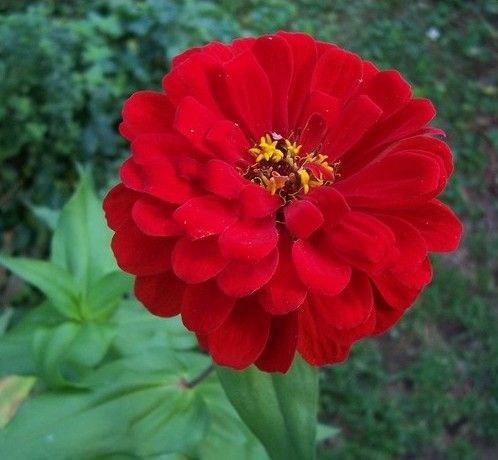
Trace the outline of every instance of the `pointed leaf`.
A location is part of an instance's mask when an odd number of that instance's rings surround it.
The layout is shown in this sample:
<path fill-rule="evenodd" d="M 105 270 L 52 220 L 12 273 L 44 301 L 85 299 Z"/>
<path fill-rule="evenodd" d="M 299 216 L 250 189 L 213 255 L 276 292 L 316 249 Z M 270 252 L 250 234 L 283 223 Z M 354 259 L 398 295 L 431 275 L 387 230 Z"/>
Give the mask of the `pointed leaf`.
<path fill-rule="evenodd" d="M 132 287 L 132 278 L 128 275 L 121 271 L 113 271 L 105 275 L 98 280 L 92 288 L 87 298 L 86 303 L 83 307 L 84 311 L 84 316 L 88 318 L 105 318 L 115 309 L 125 293 L 130 292 Z"/>
<path fill-rule="evenodd" d="M 228 400 L 216 376 L 215 374 L 200 385 L 198 390 L 204 399 L 209 410 L 212 420 L 209 431 L 197 450 L 197 458 L 204 460 L 218 460 L 224 458 L 242 460 L 269 460 L 266 452 L 259 441 L 241 420 L 237 413 Z"/>
<path fill-rule="evenodd" d="M 56 387 L 72 385 L 80 386 L 77 378 L 84 375 L 86 370 L 97 365 L 104 358 L 108 351 L 115 334 L 115 327 L 111 324 L 88 321 L 82 323 L 72 322 L 65 322 L 55 327 L 36 329 L 33 338 L 33 348 L 35 360 L 41 376 L 50 384 Z"/>
<path fill-rule="evenodd" d="M 50 230 L 54 231 L 56 227 L 58 219 L 60 214 L 60 210 L 55 210 L 48 207 L 42 206 L 38 206 L 28 203 L 27 205 L 35 217 L 41 222 L 47 226 Z"/>
<path fill-rule="evenodd" d="M 17 374 L 34 374 L 37 370 L 34 362 L 32 341 L 35 330 L 44 326 L 52 326 L 60 322 L 62 317 L 56 313 L 46 300 L 39 306 L 24 313 L 21 319 L 8 329 L 7 332 L 0 336 L 0 375 Z"/>
<path fill-rule="evenodd" d="M 34 397 L 26 401 L 5 429 L 0 430 L 0 458 L 32 458 L 35 452 L 37 458 L 100 458 L 104 456 L 115 458 L 123 454 L 134 457 L 144 458 L 176 452 L 184 452 L 196 447 L 204 437 L 209 425 L 209 415 L 203 402 L 194 389 L 187 389 L 178 384 L 181 376 L 162 373 L 138 373 L 125 361 L 100 370 L 98 378 L 87 382 L 89 389 L 83 392 L 54 392 Z"/>
<path fill-rule="evenodd" d="M 64 316 L 75 319 L 80 317 L 78 306 L 78 294 L 79 290 L 74 280 L 66 270 L 52 263 L 48 262 L 24 258 L 15 258 L 0 255 L 0 264 L 40 290 L 46 295 L 52 305 Z"/>
<path fill-rule="evenodd" d="M 69 382 L 61 370 L 61 365 L 68 350 L 76 338 L 80 330 L 80 324 L 73 322 L 66 322 L 54 328 L 40 328 L 35 331 L 33 337 L 33 352 L 36 365 L 38 369 L 38 373 L 46 382 L 55 387 L 69 386 Z"/>
<path fill-rule="evenodd" d="M 318 394 L 318 369 L 308 366 L 298 355 L 287 374 L 273 374 L 261 372 L 253 366 L 243 371 L 236 371 L 226 368 L 218 367 L 217 372 L 223 387 L 229 399 L 241 418 L 259 439 L 267 451 L 272 460 L 311 460 L 315 458 L 315 452 Z"/>
<path fill-rule="evenodd" d="M 111 232 L 105 223 L 101 203 L 95 193 L 91 176 L 87 173 L 83 173 L 81 183 L 72 197 L 61 211 L 53 237 L 52 244 L 52 261 L 65 268 L 74 276 L 84 293 L 90 292 L 90 288 L 106 273 L 118 269 L 110 248 Z"/>
<path fill-rule="evenodd" d="M 91 368 L 98 365 L 105 357 L 115 336 L 116 328 L 113 324 L 103 322 L 85 321 L 80 326 L 78 333 L 67 352 L 65 358 L 70 363 L 78 366 Z"/>
<path fill-rule="evenodd" d="M 126 301 L 125 299 L 119 306 L 112 318 L 112 321 L 117 324 L 117 332 L 113 346 L 119 354 L 123 355 L 142 354 L 140 355 L 148 354 L 151 349 L 164 348 L 172 350 L 189 350 L 195 347 L 197 343 L 195 336 L 184 327 L 179 317 L 170 318 L 166 321 L 151 314 L 140 304 L 135 300 Z"/>
<path fill-rule="evenodd" d="M 317 426 L 317 442 L 320 443 L 331 439 L 336 437 L 341 431 L 339 428 L 332 426 L 319 423 Z"/>

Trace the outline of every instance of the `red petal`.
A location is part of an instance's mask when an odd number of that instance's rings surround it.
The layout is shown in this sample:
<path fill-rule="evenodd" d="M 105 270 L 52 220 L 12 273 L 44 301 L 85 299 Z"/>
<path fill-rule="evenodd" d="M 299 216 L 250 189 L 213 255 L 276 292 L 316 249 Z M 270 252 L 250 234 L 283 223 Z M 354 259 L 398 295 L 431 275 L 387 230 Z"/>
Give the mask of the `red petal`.
<path fill-rule="evenodd" d="M 332 50 L 338 49 L 338 46 L 334 44 L 322 41 L 316 41 L 317 54 L 319 58 L 320 57 L 326 53 Z"/>
<path fill-rule="evenodd" d="M 399 72 L 394 70 L 386 70 L 378 73 L 371 78 L 367 79 L 363 85 L 359 89 L 360 94 L 367 95 L 382 111 L 382 117 L 385 118 L 401 108 L 405 103 L 411 99 L 412 93 L 410 85 L 404 80 Z"/>
<path fill-rule="evenodd" d="M 341 330 L 346 329 L 351 329 L 364 323 L 370 316 L 374 306 L 372 288 L 368 277 L 360 271 L 353 271 L 350 282 L 342 292 L 335 296 L 327 296 L 317 293 L 311 293 L 311 297 L 309 302 L 313 310 L 319 314 L 328 327 Z"/>
<path fill-rule="evenodd" d="M 231 101 L 238 115 L 239 120 L 252 135 L 254 139 L 258 139 L 263 133 L 272 131 L 272 94 L 269 79 L 252 53 L 248 51 L 240 54 L 224 64 L 225 76 L 225 82 L 228 94 L 227 96 Z"/>
<path fill-rule="evenodd" d="M 121 135 L 122 136 L 126 139 L 130 140 L 134 137 L 133 130 L 128 127 L 125 122 L 120 122 L 118 126 L 118 130 Z"/>
<path fill-rule="evenodd" d="M 231 164 L 244 163 L 250 164 L 254 161 L 248 150 L 249 146 L 247 139 L 243 132 L 238 125 L 238 124 L 228 120 L 220 120 L 213 125 L 206 135 L 205 142 L 209 145 L 214 156 Z"/>
<path fill-rule="evenodd" d="M 271 253 L 256 263 L 251 263 L 238 261 L 234 261 L 228 264 L 224 270 L 217 276 L 217 282 L 219 287 L 226 295 L 236 297 L 243 297 L 251 294 L 265 285 L 272 277 L 276 270 L 279 258 L 278 250 L 274 249 Z"/>
<path fill-rule="evenodd" d="M 108 226 L 115 231 L 118 229 L 131 218 L 131 211 L 134 204 L 141 195 L 133 191 L 128 189 L 123 184 L 118 184 L 108 192 L 103 202 L 103 207 Z"/>
<path fill-rule="evenodd" d="M 184 51 L 177 55 L 172 58 L 172 68 L 174 68 L 178 66 L 184 62 L 191 57 L 198 53 L 202 52 L 203 48 L 201 47 L 194 47 Z"/>
<path fill-rule="evenodd" d="M 331 329 L 327 331 L 331 339 L 335 341 L 340 344 L 351 344 L 359 340 L 372 335 L 374 333 L 376 324 L 376 313 L 373 307 L 368 318 L 364 322 L 352 328 L 348 329 Z"/>
<path fill-rule="evenodd" d="M 135 162 L 133 158 L 129 158 L 124 161 L 120 168 L 119 175 L 120 173 L 120 178 L 124 185 L 129 189 L 136 191 L 142 191 L 146 180 L 144 172 L 141 166 Z"/>
<path fill-rule="evenodd" d="M 136 226 L 132 220 L 130 220 L 120 227 L 113 237 L 111 246 L 120 268 L 127 272 L 138 275 L 149 275 L 161 273 L 170 269 L 171 265 L 171 253 L 174 242 L 173 238 L 163 238 L 147 236 L 142 233 Z"/>
<path fill-rule="evenodd" d="M 180 204 L 196 195 L 198 191 L 191 181 L 182 177 L 177 169 L 178 159 L 172 155 L 162 154 L 162 152 L 168 152 L 169 142 L 165 138 L 161 140 L 157 137 L 147 136 L 138 139 L 132 143 L 133 157 L 140 161 L 140 184 L 137 179 L 133 184 L 134 188 L 143 192 L 170 203 Z M 126 179 L 123 174 L 122 169 L 122 179 Z M 173 148 L 177 147 L 171 144 Z M 184 160 L 189 159 L 186 156 Z"/>
<path fill-rule="evenodd" d="M 198 194 L 198 189 L 189 181 L 182 178 L 176 170 L 173 164 L 168 161 L 164 161 L 148 165 L 144 170 L 144 174 L 146 178 L 142 191 L 169 203 L 177 204 L 181 204 Z"/>
<path fill-rule="evenodd" d="M 433 159 L 422 154 L 404 152 L 406 153 L 395 153 L 373 163 L 356 174 L 338 182 L 335 186 L 346 198 L 350 206 L 359 207 L 385 209 L 403 208 L 412 205 L 416 205 L 433 197 L 437 192 L 440 182 L 440 169 L 438 163 Z"/>
<path fill-rule="evenodd" d="M 363 168 L 385 150 L 385 148 L 394 142 L 407 137 L 415 135 L 422 128 L 435 116 L 435 111 L 431 102 L 426 99 L 413 99 L 408 102 L 402 108 L 386 119 L 378 122 L 369 132 L 365 134 L 360 142 L 347 152 L 342 159 L 341 168 L 341 172 L 344 177 L 351 175 Z"/>
<path fill-rule="evenodd" d="M 444 204 L 435 199 L 420 206 L 406 210 L 398 210 L 395 215 L 407 221 L 417 229 L 425 240 L 429 251 L 442 252 L 453 251 L 458 247 L 463 231 L 463 227 L 457 216 Z"/>
<path fill-rule="evenodd" d="M 240 192 L 247 183 L 233 167 L 227 163 L 221 160 L 213 159 L 206 164 L 203 179 L 203 186 L 206 190 L 226 199 L 233 199 L 239 196 Z"/>
<path fill-rule="evenodd" d="M 298 310 L 299 316 L 298 343 L 297 348 L 302 357 L 312 366 L 321 366 L 341 362 L 347 359 L 349 353 L 350 345 L 339 344 L 327 336 L 319 319 L 313 316 L 308 306 L 304 306 Z"/>
<path fill-rule="evenodd" d="M 256 261 L 260 260 L 271 252 L 276 247 L 278 240 L 278 235 L 273 217 L 255 220 L 242 220 L 237 222 L 222 233 L 219 240 L 220 249 L 225 256 L 234 259 L 245 261 Z"/>
<path fill-rule="evenodd" d="M 285 373 L 290 367 L 293 361 L 297 345 L 298 327 L 298 317 L 297 312 L 293 312 L 283 316 L 272 316 L 269 338 L 265 348 L 263 352 L 256 362 L 256 366 L 260 369 L 267 372 L 280 372 Z"/>
<path fill-rule="evenodd" d="M 204 283 L 193 285 L 188 285 L 185 290 L 181 312 L 184 325 L 190 330 L 202 335 L 210 333 L 217 329 L 227 319 L 235 304 L 236 298 L 226 296 L 217 286 L 213 279 Z"/>
<path fill-rule="evenodd" d="M 340 99 L 329 95 L 321 91 L 315 90 L 310 94 L 300 117 L 301 121 L 300 125 L 304 125 L 311 116 L 316 113 L 320 115 L 325 121 L 326 126 L 329 127 L 335 123 L 341 111 L 342 104 Z M 306 149 L 303 145 L 303 151 L 307 152 L 315 149 Z M 318 147 L 318 143 L 313 146 Z"/>
<path fill-rule="evenodd" d="M 251 49 L 255 43 L 257 39 L 254 37 L 245 37 L 243 38 L 239 38 L 234 40 L 232 43 L 233 50 L 235 51 L 235 54 L 240 54 L 246 51 Z"/>
<path fill-rule="evenodd" d="M 269 216 L 282 206 L 282 199 L 277 195 L 273 195 L 262 187 L 254 183 L 249 183 L 240 191 L 240 201 L 244 215 L 250 218 L 257 218 Z"/>
<path fill-rule="evenodd" d="M 206 145 L 205 138 L 210 129 L 216 122 L 220 120 L 220 116 L 190 96 L 186 96 L 179 104 L 177 108 L 174 124 L 174 128 L 180 133 L 194 146 L 200 151 L 211 157 L 215 156 L 210 147 Z"/>
<path fill-rule="evenodd" d="M 306 200 L 293 200 L 284 209 L 285 223 L 290 232 L 298 238 L 305 239 L 312 235 L 324 222 L 324 218 L 319 208 L 310 201 Z"/>
<path fill-rule="evenodd" d="M 327 232 L 329 238 L 332 245 L 339 254 L 349 263 L 363 270 L 371 272 L 381 270 L 386 268 L 387 264 L 391 264 L 393 260 L 393 250 L 395 250 L 395 236 L 389 227 L 374 217 L 367 214 L 353 211 L 348 214 L 339 225 Z"/>
<path fill-rule="evenodd" d="M 141 136 L 132 143 L 133 159 L 137 164 L 139 175 L 134 181 L 133 187 L 138 190 L 147 193 L 167 202 L 179 204 L 196 195 L 198 191 L 186 173 L 196 171 L 196 165 L 188 164 L 196 161 L 187 155 L 196 154 L 195 150 L 178 135 L 147 135 Z M 126 179 L 122 174 L 122 178 Z"/>
<path fill-rule="evenodd" d="M 326 120 L 320 113 L 313 113 L 306 121 L 302 132 L 299 141 L 302 146 L 302 152 L 311 152 L 316 150 L 320 150 L 327 128 L 328 128 Z"/>
<path fill-rule="evenodd" d="M 311 80 L 317 57 L 315 42 L 313 38 L 306 34 L 302 33 L 297 33 L 279 32 L 278 35 L 285 39 L 290 47 L 293 56 L 294 68 L 290 85 L 288 99 L 289 127 L 297 126 L 298 119 L 308 95 Z"/>
<path fill-rule="evenodd" d="M 171 317 L 180 313 L 183 294 L 186 285 L 170 272 L 147 276 L 140 276 L 136 278 L 134 288 L 135 295 L 139 301 L 143 303 L 152 314 L 163 317 Z"/>
<path fill-rule="evenodd" d="M 177 106 L 186 96 L 191 96 L 196 99 L 199 103 L 221 116 L 221 111 L 217 102 L 222 95 L 216 94 L 211 83 L 213 75 L 222 71 L 222 66 L 220 61 L 214 57 L 204 52 L 196 53 L 179 65 L 176 65 L 171 72 L 164 77 L 163 82 L 163 86 L 168 96 L 173 103 Z"/>
<path fill-rule="evenodd" d="M 228 45 L 215 41 L 213 41 L 201 47 L 197 47 L 191 48 L 183 52 L 176 56 L 172 60 L 172 64 L 173 68 L 180 65 L 188 59 L 199 53 L 207 54 L 210 56 L 215 58 L 220 61 L 224 61 L 229 59 L 233 56 L 233 52 L 232 48 Z"/>
<path fill-rule="evenodd" d="M 433 119 L 436 113 L 433 105 L 431 101 L 427 99 L 411 99 L 405 106 L 383 122 L 381 126 L 379 123 L 378 131 L 375 132 L 374 141 L 378 139 L 382 143 L 386 144 L 402 138 L 407 137 L 411 134 L 424 127 L 429 121 Z"/>
<path fill-rule="evenodd" d="M 374 126 L 381 116 L 382 111 L 371 99 L 364 95 L 361 95 L 352 99 L 341 112 L 336 123 L 329 131 L 322 147 L 322 152 L 328 155 L 330 160 L 334 160 L 340 157 L 360 141 L 367 131 Z"/>
<path fill-rule="evenodd" d="M 367 81 L 372 77 L 378 73 L 379 73 L 379 70 L 372 62 L 368 61 L 364 61 L 362 62 L 363 66 L 363 81 Z"/>
<path fill-rule="evenodd" d="M 193 284 L 203 282 L 215 276 L 227 265 L 228 261 L 221 254 L 215 237 L 208 237 L 193 241 L 183 238 L 179 239 L 175 245 L 171 258 L 173 270 L 178 277 L 188 283 Z"/>
<path fill-rule="evenodd" d="M 282 315 L 298 308 L 305 300 L 307 292 L 307 288 L 302 283 L 297 273 L 292 260 L 292 240 L 289 234 L 284 233 L 280 235 L 278 249 L 279 247 L 279 262 L 275 273 L 271 279 L 262 289 L 259 293 L 259 299 L 260 303 L 267 312 L 273 315 Z"/>
<path fill-rule="evenodd" d="M 201 48 L 202 52 L 206 53 L 215 58 L 219 61 L 223 62 L 228 60 L 233 57 L 233 51 L 232 47 L 226 44 L 216 41 L 214 41 L 207 44 Z"/>
<path fill-rule="evenodd" d="M 431 263 L 427 257 L 426 260 L 416 271 L 402 274 L 395 274 L 388 272 L 383 273 L 377 276 L 372 276 L 373 282 L 386 302 L 394 308 L 398 308 L 405 309 L 413 304 L 423 288 L 431 281 L 432 273 Z"/>
<path fill-rule="evenodd" d="M 292 252 L 294 264 L 299 275 L 304 284 L 310 289 L 314 289 L 328 295 L 336 295 L 344 289 L 350 280 L 351 274 L 351 266 L 342 261 L 339 257 L 335 255 L 317 239 L 313 238 L 312 240 L 297 240 L 293 246 Z"/>
<path fill-rule="evenodd" d="M 209 335 L 209 349 L 214 361 L 219 365 L 231 367 L 237 369 L 243 369 L 254 363 L 262 353 L 268 340 L 270 330 L 271 316 L 260 309 L 256 299 L 253 297 L 247 297 L 239 300 L 229 317 L 219 328 Z"/>
<path fill-rule="evenodd" d="M 218 234 L 222 232 L 235 222 L 237 218 L 234 210 L 230 203 L 213 195 L 204 195 L 206 196 L 196 197 L 191 199 L 176 209 L 173 215 L 175 220 L 186 232 L 192 239 L 204 238 L 206 236 Z"/>
<path fill-rule="evenodd" d="M 137 226 L 144 234 L 152 236 L 170 236 L 179 235 L 181 231 L 177 223 L 173 220 L 172 215 L 175 207 L 170 205 L 150 196 L 143 196 L 133 204 L 132 217 Z"/>
<path fill-rule="evenodd" d="M 337 48 L 332 48 L 326 52 L 319 58 L 315 68 L 311 85 L 312 89 L 319 90 L 338 98 L 347 99 L 353 92 L 360 83 L 362 76 L 362 62 L 359 56 L 347 51 Z"/>
<path fill-rule="evenodd" d="M 133 160 L 140 165 L 154 164 L 155 162 L 168 161 L 173 161 L 175 164 L 179 159 L 188 158 L 199 154 L 180 134 L 162 133 L 164 134 L 146 134 L 139 137 L 132 142 L 131 147 L 133 154 Z"/>
<path fill-rule="evenodd" d="M 377 218 L 389 226 L 395 235 L 396 241 L 396 246 L 399 251 L 399 255 L 394 266 L 390 269 L 395 273 L 401 273 L 409 271 L 414 271 L 415 268 L 420 266 L 427 256 L 427 246 L 421 235 L 416 228 L 404 220 L 399 218 L 385 215 L 378 215 Z"/>
<path fill-rule="evenodd" d="M 393 152 L 404 151 L 408 150 L 420 152 L 420 151 L 429 153 L 441 159 L 447 177 L 449 177 L 453 171 L 453 161 L 451 151 L 447 144 L 443 140 L 425 136 L 414 136 L 397 142 L 388 152 Z"/>
<path fill-rule="evenodd" d="M 383 333 L 390 328 L 396 324 L 403 315 L 405 313 L 405 309 L 399 309 L 393 308 L 376 292 L 375 299 L 376 323 L 373 333 L 377 335 Z"/>
<path fill-rule="evenodd" d="M 340 223 L 345 216 L 351 211 L 344 197 L 334 188 L 326 186 L 322 186 L 320 187 L 316 187 L 311 190 L 307 196 L 307 199 L 313 203 L 318 207 L 324 218 L 324 223 L 327 228 L 331 228 Z"/>
<path fill-rule="evenodd" d="M 293 71 L 293 62 L 290 48 L 285 39 L 274 35 L 272 36 L 263 36 L 256 40 L 253 47 L 253 52 L 267 76 L 269 80 L 273 97 L 273 107 L 272 112 L 273 130 L 283 135 L 287 135 L 288 131 L 288 100 L 291 78 Z"/>
<path fill-rule="evenodd" d="M 175 110 L 166 96 L 160 93 L 152 91 L 140 91 L 135 93 L 125 102 L 122 113 L 123 117 L 123 122 L 122 133 L 126 133 L 126 137 L 131 140 L 140 135 L 150 133 L 159 133 L 171 130 Z"/>
<path fill-rule="evenodd" d="M 209 352 L 209 336 L 207 335 L 196 334 L 196 339 L 197 337 L 198 343 L 200 348 L 207 352 Z"/>

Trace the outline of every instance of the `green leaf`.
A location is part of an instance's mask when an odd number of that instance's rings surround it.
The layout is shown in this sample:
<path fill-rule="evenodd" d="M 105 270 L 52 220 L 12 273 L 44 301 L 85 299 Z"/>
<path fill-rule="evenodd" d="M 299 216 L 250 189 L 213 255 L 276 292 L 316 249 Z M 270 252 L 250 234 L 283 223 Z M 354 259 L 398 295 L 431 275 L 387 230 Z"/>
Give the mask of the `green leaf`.
<path fill-rule="evenodd" d="M 207 436 L 199 446 L 194 457 L 204 460 L 234 459 L 241 460 L 267 460 L 268 456 L 262 445 L 241 420 L 237 413 L 228 400 L 216 376 L 213 375 L 199 386 L 198 390 L 207 404 L 212 420 Z"/>
<path fill-rule="evenodd" d="M 90 385 L 90 390 L 83 392 L 57 392 L 34 397 L 25 402 L 15 417 L 0 434 L 0 458 L 32 458 L 34 451 L 37 459 L 72 458 L 94 458 L 104 456 L 115 458 L 125 454 L 141 458 L 190 450 L 201 442 L 209 426 L 209 413 L 201 398 L 194 389 L 187 389 L 179 385 L 181 377 L 173 374 L 136 372 L 124 360 L 120 366 L 115 364 L 100 370 L 97 377 L 85 383 Z"/>
<path fill-rule="evenodd" d="M 17 411 L 22 402 L 27 398 L 37 378 L 31 376 L 27 377 L 15 375 L 9 375 L 0 379 L 0 428 L 5 427 Z"/>
<path fill-rule="evenodd" d="M 326 440 L 332 439 L 333 438 L 337 436 L 341 431 L 339 428 L 332 426 L 319 423 L 317 426 L 317 442 L 320 443 Z"/>
<path fill-rule="evenodd" d="M 70 385 L 79 385 L 80 377 L 85 374 L 86 370 L 99 364 L 108 352 L 115 333 L 115 327 L 110 324 L 86 321 L 81 323 L 73 322 L 65 322 L 52 328 L 40 328 L 34 333 L 33 340 L 34 357 L 41 376 L 50 384 L 56 387 Z"/>
<path fill-rule="evenodd" d="M 52 263 L 48 262 L 24 258 L 15 258 L 0 255 L 0 264 L 40 290 L 46 295 L 52 305 L 63 315 L 69 318 L 76 319 L 80 317 L 79 309 L 78 296 L 79 289 L 74 280 L 67 271 Z"/>
<path fill-rule="evenodd" d="M 0 375 L 13 374 L 34 374 L 36 371 L 33 354 L 33 335 L 38 328 L 52 326 L 60 322 L 62 317 L 55 313 L 52 307 L 48 306 L 48 301 L 44 301 L 39 307 L 27 311 L 16 324 L 8 329 L 7 332 L 0 336 Z"/>
<path fill-rule="evenodd" d="M 165 319 L 153 315 L 142 305 L 135 300 L 121 302 L 111 320 L 117 325 L 117 334 L 113 345 L 118 353 L 122 355 L 145 354 L 151 349 L 158 348 L 162 348 L 174 350 L 188 350 L 193 348 L 198 344 L 195 336 L 184 327 L 179 317 L 169 318 Z"/>
<path fill-rule="evenodd" d="M 39 371 L 39 375 L 48 383 L 53 386 L 64 386 L 68 384 L 68 379 L 64 376 L 60 366 L 64 358 L 79 332 L 80 328 L 80 324 L 72 322 L 66 322 L 54 328 L 40 328 L 36 330 L 33 336 L 33 351 L 35 362 Z"/>
<path fill-rule="evenodd" d="M 120 271 L 113 271 L 100 278 L 92 288 L 87 298 L 86 303 L 83 307 L 85 317 L 98 319 L 107 317 L 115 309 L 125 293 L 131 291 L 132 281 L 130 276 Z"/>
<path fill-rule="evenodd" d="M 130 430 L 130 437 L 141 441 L 136 443 L 133 450 L 135 454 L 141 457 L 163 453 L 180 452 L 198 444 L 204 438 L 209 422 L 209 414 L 204 402 L 195 392 L 187 390 L 173 390 L 169 391 L 168 397 L 158 402 L 157 406 L 135 423 Z"/>
<path fill-rule="evenodd" d="M 9 333 L 0 337 L 0 375 L 3 375 L 11 373 L 35 373 L 35 367 L 32 355 L 32 339 L 33 331 L 23 331 L 20 333 Z"/>
<path fill-rule="evenodd" d="M 85 296 L 91 292 L 91 287 L 95 285 L 102 276 L 109 272 L 118 270 L 110 248 L 111 232 L 106 226 L 100 200 L 96 196 L 90 174 L 87 172 L 82 174 L 81 183 L 72 197 L 61 211 L 52 242 L 52 261 L 68 270 L 77 281 Z"/>
<path fill-rule="evenodd" d="M 4 335 L 10 322 L 12 316 L 14 312 L 14 309 L 6 307 L 6 309 L 5 307 L 0 315 L 0 336 Z"/>
<path fill-rule="evenodd" d="M 67 352 L 66 359 L 70 362 L 79 366 L 86 367 L 93 367 L 98 365 L 104 358 L 107 353 L 114 338 L 116 330 L 115 325 L 102 322 L 86 321 L 81 323 L 78 333 Z"/>
<path fill-rule="evenodd" d="M 218 367 L 217 371 L 222 385 L 230 401 L 242 419 L 258 438 L 266 449 L 272 460 L 310 460 L 315 458 L 318 392 L 318 371 L 305 363 L 298 355 L 287 374 L 273 374 L 261 372 L 253 366 L 245 371 L 236 371 L 226 368 Z"/>
<path fill-rule="evenodd" d="M 35 217 L 41 222 L 47 226 L 50 230 L 54 231 L 56 227 L 60 212 L 59 210 L 55 210 L 45 206 L 37 206 L 27 202 L 27 205 Z"/>

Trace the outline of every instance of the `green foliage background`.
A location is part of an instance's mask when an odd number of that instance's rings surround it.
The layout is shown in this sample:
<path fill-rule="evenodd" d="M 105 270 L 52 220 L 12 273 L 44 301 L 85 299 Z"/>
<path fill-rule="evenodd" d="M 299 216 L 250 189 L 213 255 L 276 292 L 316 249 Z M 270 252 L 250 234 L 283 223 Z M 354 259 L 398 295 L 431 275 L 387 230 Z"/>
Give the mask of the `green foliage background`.
<path fill-rule="evenodd" d="M 322 371 L 321 419 L 338 427 L 342 431 L 324 443 L 319 453 L 323 459 L 445 458 L 456 459 L 491 458 L 498 448 L 498 343 L 496 278 L 498 274 L 498 27 L 498 4 L 492 0 L 419 0 L 411 2 L 392 0 L 287 1 L 283 0 L 214 1 L 148 0 L 28 1 L 0 0 L 0 230 L 2 252 L 41 258 L 49 257 L 49 230 L 35 216 L 53 221 L 53 211 L 65 203 L 79 182 L 76 163 L 91 165 L 99 190 L 104 191 L 116 178 L 117 166 L 126 154 L 126 145 L 115 132 L 123 100 L 136 89 L 158 88 L 171 58 L 181 50 L 213 40 L 229 41 L 236 36 L 265 33 L 281 29 L 306 31 L 323 40 L 332 41 L 375 61 L 380 68 L 398 68 L 414 86 L 416 95 L 431 98 L 440 112 L 435 124 L 446 130 L 455 155 L 457 172 L 444 196 L 465 221 L 466 233 L 461 249 L 455 255 L 435 257 L 435 281 L 401 323 L 384 337 L 357 344 L 348 363 Z M 41 301 L 40 293 L 20 288 L 14 278 L 1 277 L 3 306 L 14 305 L 18 312 Z"/>

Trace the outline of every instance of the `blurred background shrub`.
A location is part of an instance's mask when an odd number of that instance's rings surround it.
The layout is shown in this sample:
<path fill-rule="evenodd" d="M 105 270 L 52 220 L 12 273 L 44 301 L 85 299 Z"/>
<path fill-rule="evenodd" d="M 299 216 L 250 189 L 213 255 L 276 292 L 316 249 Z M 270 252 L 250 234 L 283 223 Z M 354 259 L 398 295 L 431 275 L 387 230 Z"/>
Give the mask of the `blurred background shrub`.
<path fill-rule="evenodd" d="M 96 0 L 61 2 L 54 0 L 0 0 L 0 248 L 3 252 L 45 258 L 49 255 L 49 229 L 38 219 L 55 220 L 55 211 L 66 202 L 78 182 L 76 163 L 91 165 L 99 191 L 103 192 L 116 180 L 118 163 L 126 156 L 126 145 L 116 131 L 123 102 L 133 91 L 145 88 L 158 89 L 172 57 L 183 49 L 213 40 L 229 41 L 237 36 L 272 32 L 279 29 L 301 30 L 359 53 L 383 68 L 398 68 L 414 86 L 415 95 L 431 98 L 439 111 L 435 124 L 446 130 L 455 155 L 457 171 L 444 195 L 465 221 L 466 233 L 461 249 L 454 255 L 437 257 L 435 282 L 401 324 L 388 335 L 356 345 L 349 363 L 323 371 L 322 419 L 339 427 L 342 432 L 323 446 L 322 458 L 496 458 L 498 430 L 498 342 L 496 281 L 498 274 L 498 5 L 495 0 L 419 0 L 408 2 L 397 0 L 249 0 L 242 2 L 223 0 Z M 41 297 L 36 292 L 21 288 L 16 277 L 0 278 L 2 304 L 23 307 L 36 304 Z"/>

